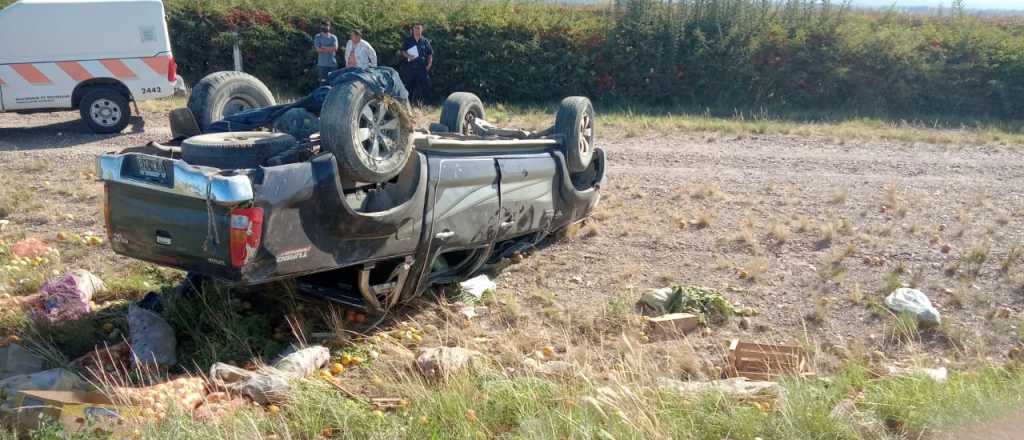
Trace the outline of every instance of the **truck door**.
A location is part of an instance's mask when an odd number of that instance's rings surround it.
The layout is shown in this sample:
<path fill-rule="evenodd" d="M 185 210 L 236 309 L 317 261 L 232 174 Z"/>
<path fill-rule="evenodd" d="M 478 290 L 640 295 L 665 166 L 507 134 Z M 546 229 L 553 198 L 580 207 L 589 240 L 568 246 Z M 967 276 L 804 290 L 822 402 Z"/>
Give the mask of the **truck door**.
<path fill-rule="evenodd" d="M 432 275 L 433 279 L 455 276 L 469 269 L 485 257 L 498 234 L 499 188 L 497 169 L 493 158 L 476 158 L 444 157 L 432 162 L 430 182 L 434 187 L 433 202 L 428 204 L 426 218 L 432 221 L 429 252 Z"/>
<path fill-rule="evenodd" d="M 499 219 L 499 240 L 512 238 L 548 228 L 554 215 L 554 200 L 555 182 L 561 180 L 555 179 L 556 169 L 554 159 L 547 153 L 528 156 L 511 158 L 498 158 L 500 173 L 500 195 L 501 209 Z"/>

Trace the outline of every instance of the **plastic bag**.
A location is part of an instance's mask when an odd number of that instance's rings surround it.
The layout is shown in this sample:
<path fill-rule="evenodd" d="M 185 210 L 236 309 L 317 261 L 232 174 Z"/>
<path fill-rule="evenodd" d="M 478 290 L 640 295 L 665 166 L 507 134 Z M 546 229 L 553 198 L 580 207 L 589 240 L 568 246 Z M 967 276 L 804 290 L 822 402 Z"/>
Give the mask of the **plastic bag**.
<path fill-rule="evenodd" d="M 33 314 L 36 319 L 54 323 L 76 320 L 91 311 L 90 303 L 94 294 L 105 290 L 105 284 L 97 277 L 84 269 L 68 273 L 61 277 L 46 282 L 40 290 L 40 294 L 30 305 L 33 310 Z"/>
<path fill-rule="evenodd" d="M 11 408 L 19 391 L 28 390 L 71 391 L 87 389 L 88 385 L 80 377 L 68 370 L 56 368 L 31 374 L 15 376 L 0 381 L 0 399 L 4 408 Z"/>
<path fill-rule="evenodd" d="M 5 379 L 14 376 L 34 373 L 42 370 L 44 359 L 32 352 L 17 344 L 11 344 L 0 348 L 0 379 Z"/>
<path fill-rule="evenodd" d="M 459 284 L 462 291 L 470 295 L 476 299 L 480 299 L 485 292 L 489 290 L 493 291 L 496 287 L 496 284 L 485 275 L 480 275 L 465 281 Z"/>
<path fill-rule="evenodd" d="M 158 314 L 133 304 L 129 306 L 128 319 L 131 343 L 136 364 L 163 366 L 171 366 L 176 364 L 176 339 L 173 328 Z"/>
<path fill-rule="evenodd" d="M 917 289 L 905 288 L 900 288 L 892 292 L 885 300 L 886 305 L 891 309 L 900 313 L 909 313 L 917 317 L 918 321 L 933 324 L 940 324 L 941 320 L 939 311 L 933 307 L 927 296 Z"/>

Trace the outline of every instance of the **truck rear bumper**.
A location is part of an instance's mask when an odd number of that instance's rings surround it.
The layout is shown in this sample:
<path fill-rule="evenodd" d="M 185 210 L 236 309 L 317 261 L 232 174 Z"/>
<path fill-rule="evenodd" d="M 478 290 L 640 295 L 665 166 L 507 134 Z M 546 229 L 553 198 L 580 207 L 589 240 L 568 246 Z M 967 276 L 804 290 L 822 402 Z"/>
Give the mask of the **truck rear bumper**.
<path fill-rule="evenodd" d="M 231 172 L 219 172 L 213 169 L 196 167 L 189 165 L 182 161 L 154 157 L 136 153 L 120 154 L 107 153 L 99 156 L 97 163 L 97 174 L 102 181 L 123 184 L 196 199 L 208 200 L 212 203 L 227 206 L 232 206 L 253 200 L 253 190 L 249 177 Z M 141 161 L 154 161 L 143 165 Z M 163 169 L 149 169 L 158 166 Z"/>

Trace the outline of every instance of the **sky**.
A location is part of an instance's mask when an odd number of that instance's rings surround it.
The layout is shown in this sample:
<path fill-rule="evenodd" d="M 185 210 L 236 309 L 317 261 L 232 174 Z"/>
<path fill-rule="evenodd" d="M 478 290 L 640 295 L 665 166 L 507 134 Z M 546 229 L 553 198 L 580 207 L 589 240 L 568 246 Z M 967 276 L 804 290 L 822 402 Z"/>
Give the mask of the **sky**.
<path fill-rule="evenodd" d="M 852 0 L 854 6 L 879 7 L 886 7 L 894 4 L 898 7 L 909 7 L 926 6 L 935 7 L 940 5 L 944 7 L 948 8 L 950 4 L 950 0 Z M 1024 10 L 1024 0 L 966 0 L 966 6 L 970 9 L 993 9 Z"/>

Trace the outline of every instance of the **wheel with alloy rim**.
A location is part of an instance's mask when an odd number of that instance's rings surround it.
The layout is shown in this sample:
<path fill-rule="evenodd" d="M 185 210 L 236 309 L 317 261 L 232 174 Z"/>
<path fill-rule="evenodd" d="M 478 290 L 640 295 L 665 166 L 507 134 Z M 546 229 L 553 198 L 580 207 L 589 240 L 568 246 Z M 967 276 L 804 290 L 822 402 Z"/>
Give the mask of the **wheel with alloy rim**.
<path fill-rule="evenodd" d="M 407 111 L 402 103 L 386 95 L 376 94 L 361 82 L 351 82 L 334 87 L 328 95 L 321 112 L 321 145 L 334 154 L 342 172 L 357 181 L 376 183 L 387 181 L 394 177 L 402 170 L 412 150 L 412 123 Z"/>
<path fill-rule="evenodd" d="M 593 155 L 595 144 L 595 119 L 593 105 L 587 97 L 568 97 L 562 101 L 556 114 L 555 133 L 560 136 L 569 171 L 575 173 L 585 171 L 589 166 Z"/>
<path fill-rule="evenodd" d="M 97 133 L 117 133 L 122 131 L 127 125 L 131 116 L 128 98 L 116 88 L 103 86 L 92 88 L 86 91 L 79 105 L 81 117 L 91 130 Z"/>

